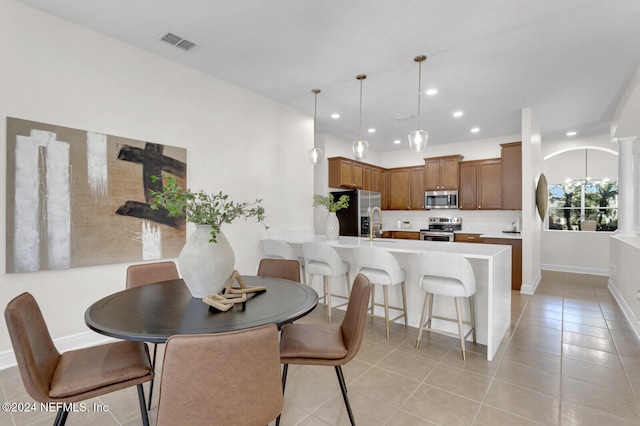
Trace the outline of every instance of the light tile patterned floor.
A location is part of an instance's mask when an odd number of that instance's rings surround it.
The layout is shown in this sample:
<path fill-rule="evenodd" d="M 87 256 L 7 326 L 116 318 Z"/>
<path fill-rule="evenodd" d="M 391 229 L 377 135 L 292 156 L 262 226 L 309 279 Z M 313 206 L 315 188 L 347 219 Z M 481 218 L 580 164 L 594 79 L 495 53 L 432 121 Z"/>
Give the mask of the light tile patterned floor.
<path fill-rule="evenodd" d="M 394 325 L 389 342 L 384 338 L 384 322 L 369 320 L 363 344 L 358 356 L 344 368 L 350 398 L 357 423 L 361 425 L 629 425 L 640 425 L 640 342 L 606 287 L 606 278 L 602 277 L 544 271 L 542 282 L 534 296 L 512 293 L 512 328 L 492 363 L 485 360 L 485 347 L 469 345 L 468 361 L 461 361 L 457 340 L 438 335 L 424 336 L 419 350 L 414 349 L 417 330 Z M 333 367 L 290 366 L 281 425 L 348 425 L 348 420 Z M 141 424 L 136 392 L 133 388 L 94 400 L 109 407 L 109 413 L 70 413 L 67 425 L 128 425 Z M 16 368 L 0 371 L 3 401 L 31 401 L 23 389 Z M 0 425 L 52 424 L 54 414 L 26 413 L 15 415 L 0 411 Z M 322 307 L 300 321 L 307 322 L 323 322 L 327 319 Z M 156 389 L 150 417 L 154 423 L 158 393 Z M 334 321 L 340 321 L 343 311 L 334 310 Z"/>

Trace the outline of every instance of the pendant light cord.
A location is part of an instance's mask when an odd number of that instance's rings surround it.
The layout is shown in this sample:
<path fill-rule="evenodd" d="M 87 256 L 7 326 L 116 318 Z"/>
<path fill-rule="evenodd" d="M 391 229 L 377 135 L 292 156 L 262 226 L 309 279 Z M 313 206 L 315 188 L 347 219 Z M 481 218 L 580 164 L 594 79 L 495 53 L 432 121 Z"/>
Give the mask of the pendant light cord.
<path fill-rule="evenodd" d="M 421 106 L 421 96 L 420 98 L 421 90 L 421 66 L 422 62 L 420 60 L 419 65 L 419 76 L 418 97 L 418 109 L 417 124 L 417 128 L 420 129 Z"/>
<path fill-rule="evenodd" d="M 360 79 L 360 102 L 359 109 L 360 107 L 359 118 L 359 139 L 361 142 L 362 138 L 362 91 L 363 79 Z"/>

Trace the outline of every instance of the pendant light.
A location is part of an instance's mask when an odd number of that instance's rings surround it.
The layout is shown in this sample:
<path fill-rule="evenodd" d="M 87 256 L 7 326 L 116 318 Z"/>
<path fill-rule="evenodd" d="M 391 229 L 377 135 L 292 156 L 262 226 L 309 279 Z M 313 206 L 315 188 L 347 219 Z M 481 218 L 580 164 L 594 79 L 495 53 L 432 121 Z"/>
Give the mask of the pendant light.
<path fill-rule="evenodd" d="M 309 159 L 312 164 L 317 165 L 321 163 L 323 153 L 321 149 L 316 146 L 316 130 L 317 108 L 317 95 L 322 91 L 319 89 L 312 89 L 311 92 L 314 93 L 314 120 L 313 135 L 314 147 L 308 151 L 308 155 Z"/>
<path fill-rule="evenodd" d="M 362 139 L 362 81 L 368 77 L 364 74 L 360 74 L 355 77 L 360 81 L 360 112 L 359 129 L 359 133 L 358 140 L 353 142 L 352 147 L 354 155 L 356 159 L 365 159 L 367 154 L 368 148 L 368 143 Z"/>
<path fill-rule="evenodd" d="M 419 66 L 418 102 L 417 129 L 412 132 L 408 135 L 409 145 L 411 152 L 416 153 L 422 152 L 426 149 L 428 138 L 428 133 L 425 131 L 420 129 L 420 117 L 421 95 L 421 66 L 422 62 L 426 60 L 426 55 L 419 55 L 414 58 L 414 62 L 418 62 Z"/>

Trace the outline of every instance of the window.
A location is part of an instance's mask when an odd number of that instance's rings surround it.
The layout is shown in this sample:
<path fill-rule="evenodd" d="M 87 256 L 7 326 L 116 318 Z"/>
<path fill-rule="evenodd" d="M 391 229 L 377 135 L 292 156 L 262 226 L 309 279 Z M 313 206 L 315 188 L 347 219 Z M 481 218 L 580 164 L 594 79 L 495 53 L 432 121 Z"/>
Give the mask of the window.
<path fill-rule="evenodd" d="M 584 229 L 594 230 L 588 226 L 593 226 L 595 221 L 595 231 L 615 231 L 617 227 L 617 214 L 618 182 L 577 182 L 579 183 L 549 184 L 549 191 L 548 230 L 560 230 L 579 231 Z"/>

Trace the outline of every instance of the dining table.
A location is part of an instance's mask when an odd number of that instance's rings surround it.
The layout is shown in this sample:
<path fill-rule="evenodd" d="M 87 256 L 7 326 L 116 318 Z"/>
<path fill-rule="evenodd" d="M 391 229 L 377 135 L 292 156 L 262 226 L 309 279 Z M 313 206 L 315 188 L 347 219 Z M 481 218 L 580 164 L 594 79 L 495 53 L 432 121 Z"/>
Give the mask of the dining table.
<path fill-rule="evenodd" d="M 127 289 L 110 295 L 95 302 L 85 311 L 85 323 L 91 329 L 101 334 L 120 339 L 157 343 L 164 343 L 172 335 L 219 333 L 251 328 L 273 323 L 279 328 L 306 315 L 314 309 L 318 302 L 318 295 L 313 288 L 294 281 L 270 277 L 241 275 L 242 279 L 247 286 L 264 286 L 265 291 L 248 294 L 246 302 L 235 305 L 229 311 L 221 312 L 213 309 L 200 298 L 193 297 L 182 279 L 164 281 Z"/>

